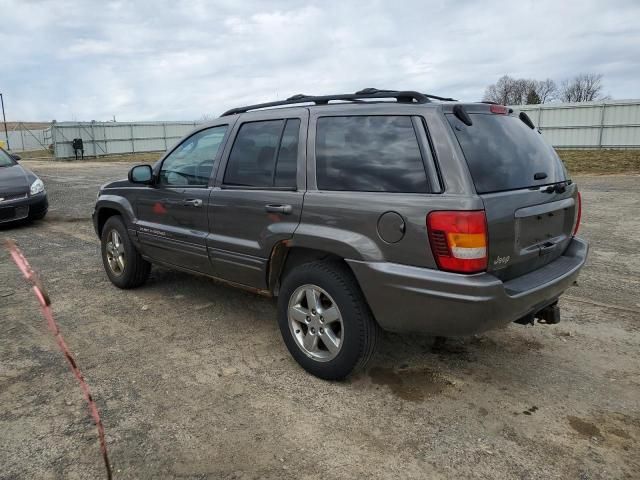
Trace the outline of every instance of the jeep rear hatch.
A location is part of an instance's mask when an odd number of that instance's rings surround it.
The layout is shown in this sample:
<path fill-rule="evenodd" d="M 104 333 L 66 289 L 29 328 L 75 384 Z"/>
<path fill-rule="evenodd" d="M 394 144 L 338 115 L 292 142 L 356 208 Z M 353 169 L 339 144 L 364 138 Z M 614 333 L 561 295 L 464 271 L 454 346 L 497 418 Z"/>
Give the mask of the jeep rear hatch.
<path fill-rule="evenodd" d="M 504 106 L 478 104 L 466 107 L 461 116 L 459 111 L 446 115 L 462 149 L 477 191 L 483 200 L 486 213 L 488 237 L 488 270 L 504 280 L 516 277 L 541 267 L 562 255 L 569 243 L 573 232 L 578 211 L 577 187 L 568 179 L 564 166 L 553 148 L 545 142 L 540 133 L 532 128 L 529 120 L 509 114 Z"/>

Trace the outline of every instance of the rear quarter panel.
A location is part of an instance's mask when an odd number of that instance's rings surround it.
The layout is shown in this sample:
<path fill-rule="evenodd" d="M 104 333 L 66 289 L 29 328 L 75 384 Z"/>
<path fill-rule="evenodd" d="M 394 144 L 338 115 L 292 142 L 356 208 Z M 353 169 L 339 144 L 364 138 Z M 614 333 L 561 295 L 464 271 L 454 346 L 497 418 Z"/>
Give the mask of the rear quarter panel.
<path fill-rule="evenodd" d="M 307 179 L 308 190 L 305 196 L 301 222 L 291 244 L 333 252 L 343 258 L 370 261 L 384 261 L 423 267 L 436 268 L 436 264 L 430 249 L 426 226 L 426 216 L 432 210 L 471 210 L 484 208 L 481 199 L 477 196 L 460 152 L 440 109 L 436 106 L 421 106 L 390 104 L 370 106 L 336 105 L 311 110 L 307 150 L 308 154 Z M 434 155 L 443 192 L 430 194 L 336 191 L 322 191 L 317 189 L 315 148 L 317 121 L 319 117 L 345 115 L 410 115 L 420 117 L 428 129 L 428 135 L 417 135 L 424 152 L 426 148 Z M 378 221 L 384 212 L 396 212 L 405 220 L 405 234 L 397 243 L 388 243 L 379 236 Z"/>

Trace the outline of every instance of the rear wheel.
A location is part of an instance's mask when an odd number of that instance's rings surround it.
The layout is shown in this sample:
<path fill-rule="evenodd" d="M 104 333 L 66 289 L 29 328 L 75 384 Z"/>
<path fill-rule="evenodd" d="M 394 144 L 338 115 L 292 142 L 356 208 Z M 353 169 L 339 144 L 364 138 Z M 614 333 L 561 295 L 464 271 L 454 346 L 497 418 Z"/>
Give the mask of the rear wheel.
<path fill-rule="evenodd" d="M 101 233 L 101 249 L 104 268 L 111 282 L 119 288 L 127 289 L 137 287 L 145 283 L 150 273 L 151 264 L 143 259 L 130 240 L 125 226 L 120 216 L 112 216 L 106 222 Z"/>
<path fill-rule="evenodd" d="M 353 275 L 347 267 L 339 263 L 318 262 L 301 265 L 289 273 L 283 282 L 278 301 L 278 317 L 281 333 L 287 347 L 294 358 L 301 366 L 314 375 L 327 380 L 343 379 L 355 370 L 364 368 L 374 353 L 378 335 L 378 327 Z"/>

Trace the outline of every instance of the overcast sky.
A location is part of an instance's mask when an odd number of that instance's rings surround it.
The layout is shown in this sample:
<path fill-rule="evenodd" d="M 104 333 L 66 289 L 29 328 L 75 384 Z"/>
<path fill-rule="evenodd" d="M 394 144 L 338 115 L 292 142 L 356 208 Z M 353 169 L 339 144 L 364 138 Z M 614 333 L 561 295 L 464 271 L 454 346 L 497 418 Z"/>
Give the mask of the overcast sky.
<path fill-rule="evenodd" d="M 198 0 L 100 1 L 68 1 L 0 0 L 0 91 L 4 94 L 8 120 L 109 120 L 114 114 L 117 120 L 192 120 L 220 113 L 229 107 L 283 98 L 297 93 L 320 94 L 352 92 L 365 87 L 411 89 L 473 101 L 480 100 L 486 86 L 505 74 L 558 81 L 584 71 L 604 74 L 605 93 L 615 98 L 640 98 L 640 1 L 566 1 L 562 0 L 510 1 L 327 1 L 323 2 L 235 0 L 209 1 Z"/>

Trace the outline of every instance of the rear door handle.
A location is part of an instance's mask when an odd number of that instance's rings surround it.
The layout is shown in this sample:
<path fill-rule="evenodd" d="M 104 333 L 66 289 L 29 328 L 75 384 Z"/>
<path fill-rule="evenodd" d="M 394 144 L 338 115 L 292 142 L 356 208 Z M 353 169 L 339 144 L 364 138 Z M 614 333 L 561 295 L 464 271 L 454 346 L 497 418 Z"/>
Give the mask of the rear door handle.
<path fill-rule="evenodd" d="M 186 206 L 196 207 L 200 207 L 203 205 L 203 201 L 200 199 L 187 199 L 183 201 L 183 205 Z"/>
<path fill-rule="evenodd" d="M 292 206 L 290 205 L 276 204 L 266 204 L 265 207 L 266 212 L 272 213 L 291 214 L 292 212 Z"/>

